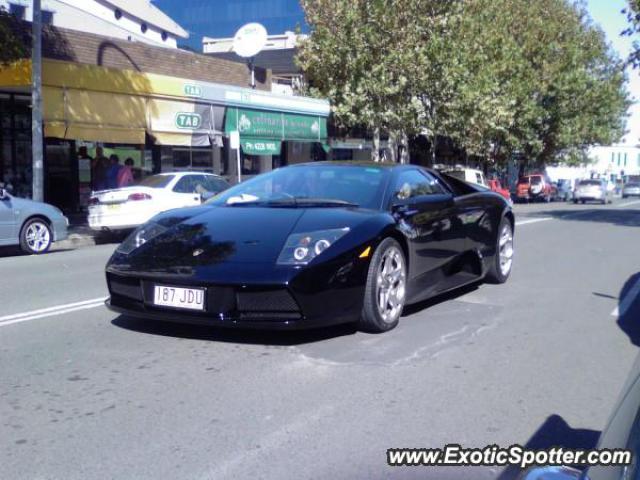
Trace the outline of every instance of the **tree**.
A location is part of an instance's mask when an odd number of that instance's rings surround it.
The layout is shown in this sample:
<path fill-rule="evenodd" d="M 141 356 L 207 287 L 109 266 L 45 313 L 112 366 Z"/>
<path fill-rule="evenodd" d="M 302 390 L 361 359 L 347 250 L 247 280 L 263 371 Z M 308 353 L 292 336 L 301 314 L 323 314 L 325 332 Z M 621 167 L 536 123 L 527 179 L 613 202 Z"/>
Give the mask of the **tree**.
<path fill-rule="evenodd" d="M 467 152 L 502 163 L 516 151 L 533 163 L 544 164 L 594 143 L 610 143 L 623 134 L 625 112 L 629 104 L 622 62 L 612 54 L 601 31 L 592 25 L 583 8 L 566 0 L 470 0 L 455 2 L 429 0 L 302 0 L 312 35 L 302 46 L 298 59 L 313 88 L 312 92 L 330 98 L 337 121 L 344 126 L 363 125 L 374 131 L 419 133 L 429 137 L 432 162 L 438 137 L 448 137 Z"/>
<path fill-rule="evenodd" d="M 393 134 L 412 133 L 419 129 L 418 118 L 419 103 L 413 95 L 410 76 L 419 44 L 412 41 L 416 35 L 411 30 L 415 25 L 414 19 L 421 16 L 424 20 L 421 24 L 420 36 L 422 40 L 432 38 L 448 9 L 447 3 L 436 0 L 301 0 L 306 20 L 312 31 L 310 38 L 302 43 L 297 59 L 307 78 L 311 94 L 321 95 L 330 99 L 336 121 L 341 126 L 350 127 L 361 125 L 374 132 L 374 144 L 382 130 Z M 377 160 L 377 149 L 375 144 L 372 157 Z"/>
<path fill-rule="evenodd" d="M 624 35 L 629 36 L 635 36 L 640 34 L 640 0 L 628 0 L 628 7 L 621 12 L 626 15 L 629 23 L 629 27 L 621 33 Z M 636 68 L 640 67 L 640 42 L 634 42 L 634 47 L 627 61 Z"/>
<path fill-rule="evenodd" d="M 15 16 L 9 13 L 2 7 L 0 7 L 0 45 L 3 45 L 0 49 L 0 64 L 5 65 L 19 59 L 29 57 L 29 52 L 26 47 L 25 36 L 24 30 L 21 27 L 20 22 Z"/>

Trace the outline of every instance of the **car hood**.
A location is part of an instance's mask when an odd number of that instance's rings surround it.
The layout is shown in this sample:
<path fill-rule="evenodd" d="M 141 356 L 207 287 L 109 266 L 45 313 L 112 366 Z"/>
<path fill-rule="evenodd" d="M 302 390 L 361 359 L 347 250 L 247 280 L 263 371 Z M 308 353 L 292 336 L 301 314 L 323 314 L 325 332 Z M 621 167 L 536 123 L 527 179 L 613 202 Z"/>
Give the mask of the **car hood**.
<path fill-rule="evenodd" d="M 128 257 L 129 266 L 135 270 L 161 270 L 166 267 L 211 265 L 222 263 L 275 263 L 287 239 L 290 234 L 345 227 L 354 228 L 368 219 L 376 212 L 354 208 L 271 208 L 239 206 L 235 207 L 224 207 L 204 206 L 172 210 L 156 216 L 152 221 L 166 227 L 167 231 L 132 252 Z"/>
<path fill-rule="evenodd" d="M 37 213 L 45 215 L 52 220 L 56 220 L 63 215 L 61 211 L 52 205 L 42 202 L 38 202 L 33 200 L 11 196 L 9 200 L 11 208 L 19 210 L 26 215 Z"/>

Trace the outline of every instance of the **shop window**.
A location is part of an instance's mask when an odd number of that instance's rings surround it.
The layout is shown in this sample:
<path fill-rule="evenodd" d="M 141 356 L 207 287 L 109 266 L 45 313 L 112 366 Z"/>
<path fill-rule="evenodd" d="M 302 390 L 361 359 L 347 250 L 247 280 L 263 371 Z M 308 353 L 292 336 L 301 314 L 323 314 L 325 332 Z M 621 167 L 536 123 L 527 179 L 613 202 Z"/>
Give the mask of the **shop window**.
<path fill-rule="evenodd" d="M 161 171 L 191 170 L 218 173 L 214 172 L 213 155 L 213 150 L 210 148 L 201 148 L 177 147 L 163 146 L 161 149 Z"/>
<path fill-rule="evenodd" d="M 26 18 L 26 6 L 12 3 L 10 3 L 9 6 L 9 13 L 13 15 L 17 18 L 21 20 L 25 20 Z"/>
<path fill-rule="evenodd" d="M 260 158 L 257 156 L 244 154 L 244 151 L 242 154 L 242 163 L 241 161 L 242 169 L 242 175 L 256 175 L 261 173 L 260 166 Z"/>
<path fill-rule="evenodd" d="M 54 12 L 46 10 L 42 10 L 41 13 L 41 20 L 43 25 L 53 25 Z"/>

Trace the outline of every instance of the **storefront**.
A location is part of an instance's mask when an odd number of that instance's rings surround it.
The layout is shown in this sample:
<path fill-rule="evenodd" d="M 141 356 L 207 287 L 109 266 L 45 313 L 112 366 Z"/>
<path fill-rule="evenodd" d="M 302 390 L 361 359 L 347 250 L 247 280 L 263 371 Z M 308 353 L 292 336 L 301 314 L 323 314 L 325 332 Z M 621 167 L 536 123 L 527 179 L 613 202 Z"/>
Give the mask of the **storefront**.
<path fill-rule="evenodd" d="M 327 141 L 326 119 L 329 113 L 328 102 L 311 98 L 276 95 L 269 92 L 161 75 L 46 59 L 43 63 L 43 117 L 45 141 L 45 199 L 69 212 L 83 211 L 92 189 L 96 188 L 96 172 L 101 161 L 108 164 L 110 155 L 117 155 L 121 164 L 130 157 L 134 164 L 134 175 L 139 178 L 158 172 L 182 170 L 196 170 L 217 173 L 234 182 L 237 176 L 236 151 L 230 148 L 229 137 L 231 131 L 240 131 L 242 172 L 245 176 L 264 172 L 286 164 L 322 158 Z M 0 170 L 2 180 L 23 196 L 30 196 L 31 172 L 31 117 L 29 105 L 30 62 L 24 61 L 0 71 L 0 96 L 2 120 Z"/>

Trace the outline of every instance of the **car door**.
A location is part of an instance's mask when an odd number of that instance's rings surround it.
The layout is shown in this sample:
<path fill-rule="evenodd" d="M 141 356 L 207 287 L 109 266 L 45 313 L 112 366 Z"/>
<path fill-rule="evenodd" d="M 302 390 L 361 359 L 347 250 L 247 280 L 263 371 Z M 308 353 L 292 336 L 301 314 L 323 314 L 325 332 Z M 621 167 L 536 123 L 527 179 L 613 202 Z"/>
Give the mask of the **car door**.
<path fill-rule="evenodd" d="M 173 198 L 176 203 L 175 207 L 179 207 L 200 205 L 202 203 L 202 199 L 201 195 L 205 190 L 203 186 L 205 182 L 204 180 L 204 176 L 199 174 L 190 174 L 182 176 L 172 188 Z"/>
<path fill-rule="evenodd" d="M 414 279 L 421 289 L 428 287 L 430 283 L 437 281 L 440 276 L 428 274 L 443 267 L 464 250 L 464 237 L 457 227 L 456 207 L 452 193 L 435 177 L 420 168 L 400 170 L 393 182 L 392 197 L 392 212 L 398 222 L 399 227 L 408 239 L 409 253 L 410 278 Z"/>
<path fill-rule="evenodd" d="M 0 244 L 4 245 L 16 243 L 15 220 L 15 212 L 12 203 L 12 198 L 8 194 L 2 199 L 0 199 Z"/>

